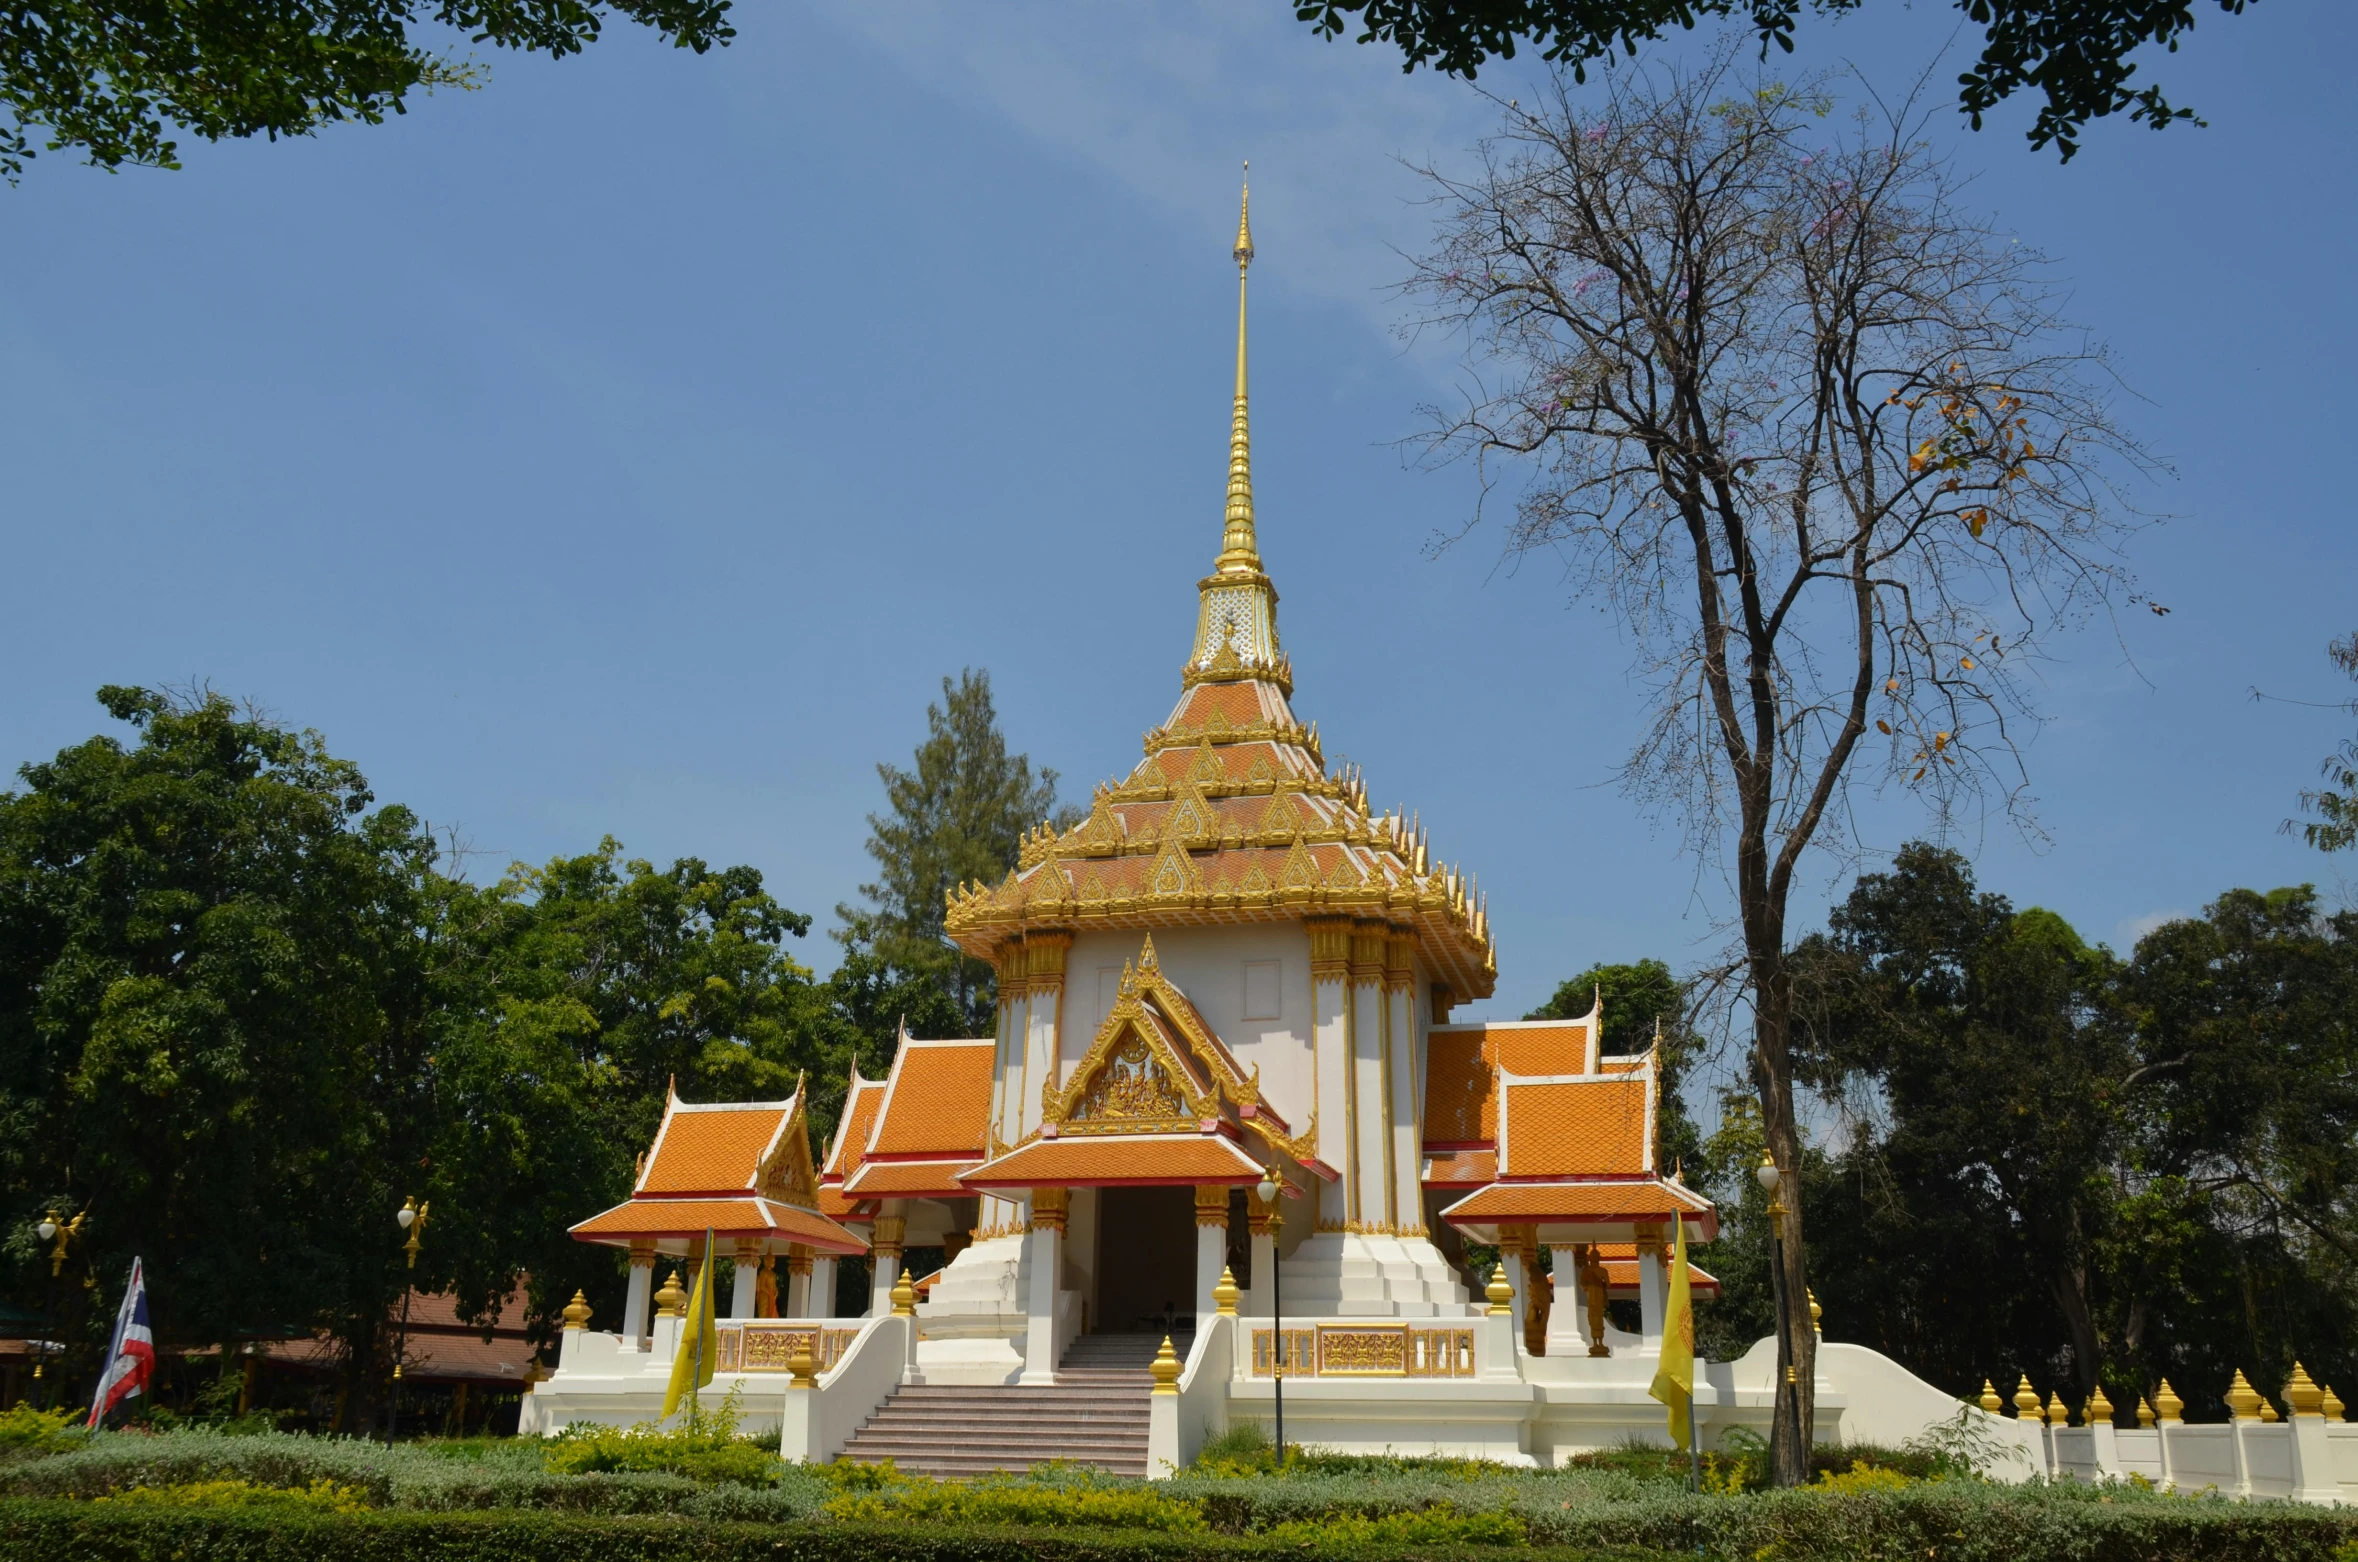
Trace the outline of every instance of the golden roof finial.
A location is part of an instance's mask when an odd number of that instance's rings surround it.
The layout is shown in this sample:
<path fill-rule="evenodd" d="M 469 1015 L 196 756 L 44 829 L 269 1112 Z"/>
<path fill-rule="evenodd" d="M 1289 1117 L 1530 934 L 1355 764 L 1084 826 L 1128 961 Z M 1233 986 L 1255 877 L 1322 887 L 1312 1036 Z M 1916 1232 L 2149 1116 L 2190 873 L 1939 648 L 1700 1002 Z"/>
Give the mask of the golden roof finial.
<path fill-rule="evenodd" d="M 1240 219 L 1233 256 L 1239 267 L 1239 312 L 1229 480 L 1227 490 L 1223 545 L 1215 566 L 1221 573 L 1259 573 L 1260 567 L 1256 542 L 1250 467 L 1247 386 L 1246 274 L 1254 255 L 1249 225 L 1249 181 L 1240 200 Z"/>

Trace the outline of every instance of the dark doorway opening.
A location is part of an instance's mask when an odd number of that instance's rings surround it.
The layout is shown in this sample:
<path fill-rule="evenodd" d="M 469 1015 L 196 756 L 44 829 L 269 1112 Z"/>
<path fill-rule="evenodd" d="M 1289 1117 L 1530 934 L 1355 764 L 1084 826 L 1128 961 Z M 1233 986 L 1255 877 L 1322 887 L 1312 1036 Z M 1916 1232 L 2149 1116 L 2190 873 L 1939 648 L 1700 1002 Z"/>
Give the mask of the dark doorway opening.
<path fill-rule="evenodd" d="M 1192 1324 L 1195 1305 L 1195 1238 L 1192 1187 L 1107 1188 L 1101 1191 L 1098 1221 L 1098 1307 L 1093 1321 L 1096 1332 L 1168 1332 L 1178 1323 Z"/>

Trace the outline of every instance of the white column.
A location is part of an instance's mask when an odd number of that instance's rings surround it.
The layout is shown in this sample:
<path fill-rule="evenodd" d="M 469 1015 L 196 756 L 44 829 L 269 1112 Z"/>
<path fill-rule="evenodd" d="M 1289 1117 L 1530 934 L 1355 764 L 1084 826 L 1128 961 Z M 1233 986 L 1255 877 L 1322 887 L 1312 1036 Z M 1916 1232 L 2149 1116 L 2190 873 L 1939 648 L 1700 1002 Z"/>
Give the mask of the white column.
<path fill-rule="evenodd" d="M 1509 1272 L 1514 1292 L 1511 1304 L 1512 1339 L 1519 1350 L 1527 1339 L 1528 1297 L 1537 1278 L 1535 1256 L 1518 1242 L 1511 1251 L 1502 1246 L 1502 1253 L 1508 1254 Z"/>
<path fill-rule="evenodd" d="M 1565 1244 L 1550 1244 L 1550 1250 L 1555 1284 L 1546 1337 L 1547 1353 L 1550 1357 L 1578 1357 L 1587 1355 L 1589 1341 L 1583 1321 L 1585 1300 L 1580 1278 L 1577 1246 Z"/>
<path fill-rule="evenodd" d="M 1209 1327 L 1208 1320 L 1217 1313 L 1217 1303 L 1213 1293 L 1226 1264 L 1228 1229 L 1228 1189 L 1224 1186 L 1201 1186 L 1196 1189 L 1195 1212 L 1196 1223 L 1195 1312 L 1199 1333 Z"/>
<path fill-rule="evenodd" d="M 1029 1270 L 1026 1304 L 1027 1319 L 1025 1365 L 1017 1381 L 1025 1385 L 1053 1385 L 1056 1365 L 1055 1313 L 1061 1272 L 1061 1242 L 1066 1213 L 1064 1189 L 1034 1189 L 1031 1230 L 1025 1237 Z"/>
<path fill-rule="evenodd" d="M 1354 1219 L 1366 1226 L 1388 1226 L 1394 1219 L 1392 1191 L 1386 1174 L 1389 1107 L 1385 1089 L 1387 1072 L 1383 1015 L 1382 968 L 1385 940 L 1380 929 L 1359 928 L 1353 934 L 1351 969 L 1351 1038 L 1355 1114 Z"/>
<path fill-rule="evenodd" d="M 810 1309 L 812 1278 L 815 1261 L 806 1251 L 790 1255 L 788 1261 L 788 1282 L 781 1315 L 789 1318 L 802 1319 L 812 1316 Z"/>
<path fill-rule="evenodd" d="M 1658 1241 L 1649 1241 L 1642 1237 L 1638 1245 L 1641 1313 L 1642 1354 L 1660 1354 L 1667 1302 L 1668 1278 Z"/>
<path fill-rule="evenodd" d="M 1384 999 L 1389 1062 L 1388 1134 L 1391 1150 L 1393 1219 L 1403 1231 L 1421 1227 L 1424 1219 L 1420 1166 L 1421 1142 L 1418 1097 L 1422 1085 L 1416 1043 L 1414 934 L 1397 930 L 1388 936 Z"/>
<path fill-rule="evenodd" d="M 889 1316 L 892 1309 L 891 1293 L 898 1278 L 902 1244 L 906 1223 L 905 1216 L 895 1213 L 879 1216 L 875 1222 L 871 1250 L 872 1276 L 869 1317 Z M 893 1201 L 888 1207 L 898 1209 L 900 1201 Z"/>
<path fill-rule="evenodd" d="M 829 1319 L 836 1316 L 835 1305 L 837 1286 L 837 1258 L 831 1254 L 815 1257 L 808 1285 L 807 1317 L 819 1319 Z"/>
<path fill-rule="evenodd" d="M 1323 1159 L 1341 1173 L 1339 1181 L 1313 1180 L 1310 1197 L 1289 1218 L 1313 1221 L 1313 1235 L 1320 1224 L 1338 1226 L 1353 1217 L 1355 1152 L 1350 1135 L 1353 1114 L 1349 1042 L 1351 922 L 1346 918 L 1314 918 L 1305 922 L 1311 938 L 1312 1004 L 1316 1109 Z"/>
<path fill-rule="evenodd" d="M 726 1316 L 737 1319 L 754 1317 L 761 1255 L 759 1242 L 740 1241 L 734 1250 L 733 1281 L 730 1308 Z"/>
<path fill-rule="evenodd" d="M 625 1342 L 633 1349 L 647 1335 L 655 1253 L 650 1242 L 644 1249 L 634 1244 L 630 1254 L 630 1267 L 622 1332 Z"/>
<path fill-rule="evenodd" d="M 1274 1235 L 1263 1215 L 1257 1194 L 1248 1192 L 1248 1207 L 1252 1212 L 1250 1238 L 1250 1266 L 1252 1282 L 1247 1303 L 1242 1305 L 1247 1318 L 1266 1322 L 1273 1314 L 1276 1266 L 1279 1261 Z"/>

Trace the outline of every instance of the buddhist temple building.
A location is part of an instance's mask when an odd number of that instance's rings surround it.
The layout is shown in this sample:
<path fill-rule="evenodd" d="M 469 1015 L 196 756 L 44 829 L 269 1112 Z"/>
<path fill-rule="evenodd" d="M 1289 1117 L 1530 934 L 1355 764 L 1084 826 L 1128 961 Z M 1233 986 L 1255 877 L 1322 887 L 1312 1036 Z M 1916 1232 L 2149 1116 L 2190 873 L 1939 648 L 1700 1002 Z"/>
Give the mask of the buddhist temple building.
<path fill-rule="evenodd" d="M 901 1038 L 884 1079 L 851 1074 L 837 1130 L 814 1163 L 800 1101 L 668 1106 L 630 1199 L 574 1230 L 629 1251 L 633 1286 L 619 1334 L 569 1329 L 559 1370 L 527 1402 L 525 1430 L 648 1418 L 680 1336 L 674 1280 L 648 1300 L 654 1265 L 677 1263 L 708 1227 L 727 1238 L 739 1277 L 717 1348 L 751 1426 L 777 1424 L 787 1458 L 898 1459 L 902 1468 L 950 1475 L 1068 1456 L 1135 1473 L 1167 1473 L 1234 1417 L 1268 1422 L 1281 1390 L 1291 1437 L 1332 1447 L 1469 1454 L 1531 1465 L 1661 1432 L 1662 1406 L 1647 1393 L 1662 1350 L 1674 1248 L 1714 1237 L 1717 1211 L 1661 1160 L 1656 1057 L 1604 1052 L 1605 1015 L 1512 1023 L 1455 1017 L 1495 992 L 1497 949 L 1473 874 L 1443 858 L 1414 810 L 1376 804 L 1365 775 L 1328 765 L 1318 727 L 1302 715 L 1254 500 L 1247 350 L 1248 206 L 1237 226 L 1238 316 L 1224 501 L 1188 623 L 1181 581 L 1169 589 L 1176 690 L 1133 763 L 1097 786 L 1078 825 L 1034 830 L 998 881 L 958 886 L 946 907 L 946 936 L 997 973 L 996 1025 L 987 1037 Z M 1717 1427 L 1765 1427 L 1777 1362 L 1767 1341 L 1738 1362 L 1697 1365 L 1698 1414 Z M 1829 1344 L 1820 1351 L 1820 1426 L 1847 1425 L 1845 1389 L 1823 1375 L 1850 1350 L 1909 1385 L 1911 1420 L 1856 1420 L 1856 1434 L 1900 1440 L 1955 1404 L 1871 1353 Z M 781 1253 L 799 1270 L 774 1307 L 744 1277 Z M 865 1297 L 834 1284 L 836 1259 L 867 1253 Z M 1090 1394 L 1135 1397 L 1058 1428 Z M 918 1248 L 947 1260 L 922 1278 L 901 1271 Z"/>

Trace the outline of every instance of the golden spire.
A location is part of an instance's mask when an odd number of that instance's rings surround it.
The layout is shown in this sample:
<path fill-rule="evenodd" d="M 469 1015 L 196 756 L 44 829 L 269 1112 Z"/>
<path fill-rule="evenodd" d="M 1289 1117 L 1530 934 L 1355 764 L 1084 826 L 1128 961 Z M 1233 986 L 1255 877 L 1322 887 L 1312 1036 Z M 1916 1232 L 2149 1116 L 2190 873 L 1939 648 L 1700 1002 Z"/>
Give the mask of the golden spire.
<path fill-rule="evenodd" d="M 1254 255 L 1249 225 L 1249 181 L 1240 201 L 1240 222 L 1232 255 L 1239 267 L 1239 311 L 1230 463 L 1222 550 L 1215 565 L 1220 573 L 1259 573 L 1260 567 L 1256 544 L 1250 466 L 1247 389 L 1246 274 Z"/>

